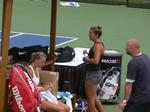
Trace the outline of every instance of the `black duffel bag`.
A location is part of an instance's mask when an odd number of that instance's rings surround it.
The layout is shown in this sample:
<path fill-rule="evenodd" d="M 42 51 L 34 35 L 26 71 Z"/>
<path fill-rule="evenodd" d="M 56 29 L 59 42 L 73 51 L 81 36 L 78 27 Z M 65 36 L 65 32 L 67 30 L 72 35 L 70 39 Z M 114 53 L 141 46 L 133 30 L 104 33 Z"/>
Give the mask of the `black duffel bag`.
<path fill-rule="evenodd" d="M 55 62 L 69 62 L 73 60 L 75 56 L 75 52 L 73 48 L 69 46 L 67 46 L 63 48 L 61 47 L 56 49 L 55 51 L 55 55 L 56 59 Z"/>
<path fill-rule="evenodd" d="M 13 47 L 9 49 L 9 55 L 12 55 L 13 56 L 13 60 L 22 61 L 29 61 L 30 59 L 31 54 L 35 52 L 42 52 L 46 54 L 48 60 L 49 56 L 48 55 L 48 46 L 41 47 L 43 46 L 39 45 L 35 45 L 33 46 L 28 46 L 23 48 Z"/>

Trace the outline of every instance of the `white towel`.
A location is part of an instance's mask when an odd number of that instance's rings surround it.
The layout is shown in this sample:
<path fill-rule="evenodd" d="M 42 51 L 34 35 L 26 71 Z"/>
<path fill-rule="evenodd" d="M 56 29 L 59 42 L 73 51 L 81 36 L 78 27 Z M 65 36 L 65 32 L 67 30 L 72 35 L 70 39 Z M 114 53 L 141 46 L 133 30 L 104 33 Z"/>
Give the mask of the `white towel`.
<path fill-rule="evenodd" d="M 44 91 L 42 91 L 40 92 L 41 100 L 49 100 L 47 101 L 51 102 L 55 104 L 58 104 L 58 102 L 55 96 L 48 90 Z"/>
<path fill-rule="evenodd" d="M 67 104 L 70 108 L 70 112 L 72 112 L 73 108 L 72 107 L 72 103 L 70 98 L 65 96 L 61 96 L 61 98 L 66 100 L 66 106 Z"/>

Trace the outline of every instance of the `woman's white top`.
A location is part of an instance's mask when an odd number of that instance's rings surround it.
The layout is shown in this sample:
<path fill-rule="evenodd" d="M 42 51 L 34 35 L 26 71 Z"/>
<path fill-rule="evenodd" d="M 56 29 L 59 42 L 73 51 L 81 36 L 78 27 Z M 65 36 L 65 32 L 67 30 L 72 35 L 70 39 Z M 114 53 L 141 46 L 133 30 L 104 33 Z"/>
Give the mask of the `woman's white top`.
<path fill-rule="evenodd" d="M 56 98 L 50 91 L 51 90 L 44 90 L 46 91 L 41 91 L 40 93 L 41 101 L 46 100 L 55 104 L 58 104 L 58 102 Z M 39 85 L 40 80 L 39 77 L 37 77 L 36 78 L 35 72 L 32 66 L 30 65 L 28 66 L 32 69 L 33 73 L 33 78 L 32 78 L 36 85 Z M 38 68 L 36 68 L 36 70 L 38 74 L 38 76 L 39 76 Z M 40 86 L 39 88 L 41 88 Z"/>
<path fill-rule="evenodd" d="M 32 66 L 30 64 L 29 66 L 32 70 L 33 74 L 33 78 L 32 78 L 36 85 L 39 85 L 40 80 L 39 77 L 37 77 L 36 78 L 35 72 Z M 39 76 L 38 68 L 36 68 L 36 70 L 38 74 L 38 76 Z"/>

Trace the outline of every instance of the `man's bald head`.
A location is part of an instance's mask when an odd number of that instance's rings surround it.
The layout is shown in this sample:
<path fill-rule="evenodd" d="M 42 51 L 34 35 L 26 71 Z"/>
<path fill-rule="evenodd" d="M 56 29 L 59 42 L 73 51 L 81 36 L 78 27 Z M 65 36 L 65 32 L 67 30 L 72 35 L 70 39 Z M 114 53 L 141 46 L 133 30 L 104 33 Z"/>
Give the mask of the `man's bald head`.
<path fill-rule="evenodd" d="M 132 40 L 128 40 L 128 41 L 125 48 L 126 49 L 126 53 L 132 56 L 133 57 L 139 54 L 140 52 L 140 45 L 139 41 L 135 39 L 130 39 Z"/>
<path fill-rule="evenodd" d="M 135 39 L 132 39 L 128 41 L 128 44 L 133 47 L 137 49 L 140 49 L 140 45 L 139 41 Z"/>

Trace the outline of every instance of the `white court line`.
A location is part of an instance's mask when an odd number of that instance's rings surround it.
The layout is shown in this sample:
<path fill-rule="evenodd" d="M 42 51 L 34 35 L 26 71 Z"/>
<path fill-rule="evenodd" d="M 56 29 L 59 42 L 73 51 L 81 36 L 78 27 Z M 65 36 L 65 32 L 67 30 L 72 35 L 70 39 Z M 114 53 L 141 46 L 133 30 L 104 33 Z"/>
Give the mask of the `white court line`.
<path fill-rule="evenodd" d="M 23 34 L 25 33 L 21 33 L 17 34 L 9 37 L 12 38 Z"/>
<path fill-rule="evenodd" d="M 44 36 L 49 36 L 51 35 L 40 34 L 28 33 L 24 33 L 12 31 L 9 33 L 14 33 L 25 34 L 34 35 L 41 36 L 39 35 Z M 56 37 L 61 38 L 74 38 L 75 40 L 79 38 L 74 37 L 70 37 L 62 36 L 57 36 L 56 34 Z M 1 33 L 1 29 L 0 31 Z"/>
<path fill-rule="evenodd" d="M 25 33 L 21 33 L 17 34 L 9 37 L 12 38 L 23 34 Z M 0 40 L 1 42 L 1 38 Z"/>
<path fill-rule="evenodd" d="M 60 44 L 56 45 L 56 47 L 60 45 L 62 45 L 66 43 L 68 43 L 72 41 L 77 40 L 79 38 L 75 38 L 69 41 L 64 42 Z"/>
<path fill-rule="evenodd" d="M 20 33 L 9 37 L 11 38 L 21 35 L 26 34 L 32 35 L 36 35 L 40 36 L 38 35 L 45 36 L 51 36 L 49 35 L 39 34 L 27 33 L 15 32 L 11 31 L 10 34 L 11 32 L 14 33 Z M 61 36 L 57 36 L 55 37 L 62 38 L 74 38 L 72 40 L 64 42 L 60 44 L 56 45 L 56 47 L 60 45 L 62 45 L 70 42 L 76 40 L 80 38 L 73 37 L 69 37 Z M 0 40 L 1 42 L 1 38 Z M 1 31 L 1 30 L 0 29 L 0 31 Z"/>

